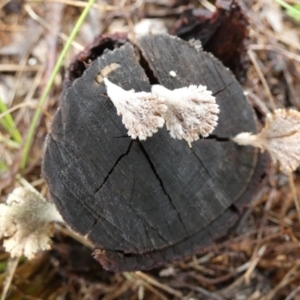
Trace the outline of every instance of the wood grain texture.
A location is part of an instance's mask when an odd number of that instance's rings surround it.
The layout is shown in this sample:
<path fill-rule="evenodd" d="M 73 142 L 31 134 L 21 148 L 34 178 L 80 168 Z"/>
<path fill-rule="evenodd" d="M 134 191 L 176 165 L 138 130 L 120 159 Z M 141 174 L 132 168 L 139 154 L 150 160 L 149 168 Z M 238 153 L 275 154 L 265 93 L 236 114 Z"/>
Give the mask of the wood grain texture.
<path fill-rule="evenodd" d="M 96 80 L 101 70 L 114 63 L 121 66 L 108 74 L 109 80 L 127 90 L 150 91 L 151 87 L 147 76 L 148 70 L 144 70 L 139 61 L 136 50 L 129 43 L 113 51 L 109 51 L 93 62 L 81 77 L 74 81 L 73 85 L 64 92 L 59 109 L 55 116 L 46 144 L 43 161 L 42 171 L 48 185 L 51 198 L 68 224 L 76 231 L 88 237 L 100 251 L 95 251 L 95 257 L 108 269 L 116 271 L 147 269 L 181 258 L 198 250 L 224 234 L 238 219 L 238 214 L 231 209 L 232 205 L 242 205 L 252 199 L 264 170 L 259 153 L 251 147 L 239 147 L 227 139 L 220 141 L 217 137 L 228 138 L 242 131 L 256 132 L 255 119 L 252 109 L 244 97 L 242 89 L 233 76 L 221 63 L 207 53 L 198 51 L 186 42 L 166 35 L 152 35 L 139 40 L 139 48 L 157 81 L 168 88 L 172 89 L 192 84 L 203 84 L 213 91 L 221 110 L 219 124 L 212 137 L 198 140 L 190 149 L 186 142 L 172 139 L 165 128 L 143 142 L 130 139 L 111 101 L 107 96 L 104 84 Z M 176 77 L 170 76 L 169 71 L 176 71 Z"/>

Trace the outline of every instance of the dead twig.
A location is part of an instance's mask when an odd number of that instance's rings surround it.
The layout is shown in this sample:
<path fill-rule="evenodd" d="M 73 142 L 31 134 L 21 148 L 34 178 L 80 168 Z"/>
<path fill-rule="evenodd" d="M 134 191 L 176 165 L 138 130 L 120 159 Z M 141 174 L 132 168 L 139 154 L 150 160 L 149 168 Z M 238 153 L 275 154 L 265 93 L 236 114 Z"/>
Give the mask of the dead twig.
<path fill-rule="evenodd" d="M 257 59 L 253 51 L 252 50 L 248 50 L 248 55 L 263 85 L 268 98 L 271 106 L 272 110 L 275 111 L 275 105 L 274 100 L 269 87 L 262 71 L 257 61 Z"/>
<path fill-rule="evenodd" d="M 142 272 L 138 271 L 139 272 L 135 272 L 135 273 L 138 277 L 155 286 L 176 297 L 180 299 L 182 299 L 183 295 L 182 292 L 176 290 L 166 285 L 160 283 L 156 280 L 148 275 Z"/>
<path fill-rule="evenodd" d="M 298 219 L 299 221 L 299 225 L 300 223 L 300 206 L 298 197 L 297 192 L 294 181 L 294 178 L 292 173 L 289 173 L 289 182 L 293 197 L 295 205 L 297 212 Z"/>

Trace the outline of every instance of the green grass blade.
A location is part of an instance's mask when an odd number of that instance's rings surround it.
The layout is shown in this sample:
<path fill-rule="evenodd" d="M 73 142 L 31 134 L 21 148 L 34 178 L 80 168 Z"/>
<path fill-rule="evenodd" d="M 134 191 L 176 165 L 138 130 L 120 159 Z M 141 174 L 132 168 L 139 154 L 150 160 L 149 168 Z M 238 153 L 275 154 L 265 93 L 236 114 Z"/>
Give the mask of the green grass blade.
<path fill-rule="evenodd" d="M 39 101 L 39 105 L 36 110 L 29 128 L 27 136 L 24 145 L 23 153 L 22 154 L 20 168 L 23 169 L 25 168 L 28 158 L 28 156 L 32 143 L 36 128 L 44 105 L 53 84 L 55 78 L 69 49 L 78 32 L 84 21 L 89 11 L 94 4 L 95 0 L 89 0 L 86 7 L 82 12 L 73 29 L 62 51 L 59 56 L 51 75 L 49 80 L 43 92 Z"/>
<path fill-rule="evenodd" d="M 0 122 L 7 132 L 9 133 L 13 140 L 20 144 L 22 143 L 22 137 L 20 133 L 16 127 L 13 119 L 11 115 L 11 114 L 7 113 L 4 117 L 0 119 Z M 0 98 L 0 113 L 3 113 L 7 111 L 8 110 L 7 107 L 1 97 Z"/>
<path fill-rule="evenodd" d="M 0 159 L 0 176 L 3 171 L 3 173 L 6 172 L 8 170 L 8 166 L 4 163 L 2 159 Z"/>
<path fill-rule="evenodd" d="M 292 6 L 293 10 L 291 10 L 287 9 L 286 11 L 287 15 L 294 19 L 295 21 L 300 22 L 300 2 L 299 4 L 295 4 Z M 296 11 L 294 10 L 295 8 L 296 10 Z"/>
<path fill-rule="evenodd" d="M 288 14 L 293 14 L 295 17 L 300 18 L 300 10 L 298 8 L 291 5 L 290 5 L 284 1 L 282 0 L 274 0 L 278 3 L 290 13 Z"/>

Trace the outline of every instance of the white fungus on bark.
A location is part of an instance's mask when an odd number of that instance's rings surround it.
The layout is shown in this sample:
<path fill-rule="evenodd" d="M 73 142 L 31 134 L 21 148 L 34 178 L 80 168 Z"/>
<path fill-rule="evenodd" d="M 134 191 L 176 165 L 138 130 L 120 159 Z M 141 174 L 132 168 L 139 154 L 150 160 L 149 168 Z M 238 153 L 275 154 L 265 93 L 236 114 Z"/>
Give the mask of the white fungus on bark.
<path fill-rule="evenodd" d="M 164 115 L 167 128 L 170 132 L 171 136 L 176 139 L 185 139 L 191 148 L 191 142 L 198 140 L 200 135 L 203 137 L 207 137 L 214 130 L 217 125 L 219 108 L 211 91 L 207 90 L 206 86 L 198 85 L 200 86 L 192 85 L 178 89 L 170 90 L 160 85 L 154 85 L 152 88 L 152 93 L 159 97 L 165 98 L 165 103 L 168 108 Z"/>
<path fill-rule="evenodd" d="M 255 135 L 245 132 L 239 134 L 233 138 L 233 141 L 240 145 L 249 145 L 260 148 L 263 151 L 268 150 L 274 163 L 279 163 L 280 169 L 285 173 L 292 173 L 300 164 L 300 112 L 293 110 L 278 109 L 272 114 L 267 114 L 265 126 L 259 134 Z"/>
<path fill-rule="evenodd" d="M 164 126 L 164 120 L 163 115 L 166 111 L 167 107 L 164 103 L 164 99 L 151 93 L 145 92 L 136 92 L 133 90 L 127 91 L 111 82 L 106 78 L 103 79 L 107 89 L 107 93 L 117 110 L 118 115 L 122 115 L 122 122 L 128 130 L 128 135 L 134 139 L 138 137 L 140 140 L 144 140 L 148 137 L 152 136 L 160 128 Z"/>
<path fill-rule="evenodd" d="M 4 238 L 3 245 L 8 253 L 9 251 L 12 257 L 20 257 L 22 254 L 31 260 L 39 251 L 49 249 L 51 241 L 50 238 L 53 233 L 53 221 L 62 221 L 62 218 L 52 203 L 48 202 L 38 193 L 29 188 L 17 187 L 13 191 L 8 197 L 5 204 L 0 204 L 0 238 Z"/>

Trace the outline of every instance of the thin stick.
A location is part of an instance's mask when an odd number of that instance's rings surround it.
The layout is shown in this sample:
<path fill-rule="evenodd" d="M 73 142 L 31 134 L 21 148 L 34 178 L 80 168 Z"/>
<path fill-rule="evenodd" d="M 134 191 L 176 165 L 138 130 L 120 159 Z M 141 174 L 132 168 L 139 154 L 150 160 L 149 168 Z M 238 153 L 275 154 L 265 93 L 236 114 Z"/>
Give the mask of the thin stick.
<path fill-rule="evenodd" d="M 2 293 L 1 298 L 1 300 L 7 299 L 6 298 L 7 294 L 9 289 L 11 285 L 12 280 L 19 262 L 20 257 L 14 257 L 16 258 L 11 258 L 9 261 L 7 269 L 8 273 L 8 276 L 6 277 Z"/>
<path fill-rule="evenodd" d="M 249 49 L 254 50 L 262 50 L 273 51 L 287 57 L 287 58 L 300 62 L 300 55 L 295 54 L 280 47 L 273 45 L 267 45 L 255 44 L 251 44 L 249 47 Z"/>
<path fill-rule="evenodd" d="M 300 224 L 300 209 L 299 200 L 297 194 L 297 193 L 294 181 L 293 174 L 291 173 L 289 173 L 289 182 L 293 197 L 295 205 L 297 212 L 299 222 Z"/>
<path fill-rule="evenodd" d="M 207 0 L 201 0 L 197 1 L 202 5 L 203 5 L 203 7 L 212 12 L 215 12 L 216 10 L 216 6 L 211 3 Z"/>
<path fill-rule="evenodd" d="M 36 101 L 28 101 L 30 102 L 22 103 L 15 105 L 9 109 L 8 109 L 2 113 L 0 115 L 0 119 L 1 119 L 8 115 L 12 112 L 17 110 L 21 108 L 27 107 L 28 108 L 36 108 L 38 104 L 37 103 Z"/>
<path fill-rule="evenodd" d="M 291 292 L 286 298 L 285 300 L 292 300 L 297 298 L 295 296 L 298 294 L 300 294 L 300 286 L 299 286 Z"/>
<path fill-rule="evenodd" d="M 244 275 L 245 281 L 248 286 L 250 283 L 251 275 L 253 272 L 255 268 L 261 259 L 263 255 L 267 248 L 266 244 L 265 246 L 264 244 L 258 251 L 256 256 L 252 261 L 248 269 Z"/>
<path fill-rule="evenodd" d="M 290 269 L 277 286 L 269 292 L 267 292 L 269 293 L 260 299 L 265 300 L 269 300 L 274 299 L 274 297 L 279 290 L 284 287 L 288 286 L 288 284 L 295 280 L 297 278 L 295 275 L 296 272 L 300 265 L 300 262 L 298 261 L 297 261 L 294 267 Z"/>
<path fill-rule="evenodd" d="M 257 60 L 253 51 L 252 50 L 248 50 L 248 54 L 251 61 L 254 66 L 263 85 L 267 94 L 272 110 L 275 111 L 275 106 L 274 102 L 270 89 L 262 72 L 261 69 L 258 64 Z"/>
<path fill-rule="evenodd" d="M 70 228 L 64 225 L 55 223 L 55 228 L 60 232 L 61 232 L 66 235 L 72 238 L 83 245 L 90 249 L 95 249 L 95 246 L 85 237 L 77 233 Z"/>
<path fill-rule="evenodd" d="M 80 16 L 73 29 L 55 65 L 54 69 L 44 90 L 39 101 L 39 105 L 36 110 L 29 128 L 28 134 L 25 141 L 23 153 L 22 154 L 20 168 L 23 169 L 25 168 L 28 158 L 28 156 L 32 143 L 36 128 L 42 112 L 42 108 L 46 102 L 47 98 L 55 79 L 56 75 L 57 75 L 65 57 L 71 45 L 83 23 L 89 11 L 94 4 L 95 0 L 90 0 Z"/>
<path fill-rule="evenodd" d="M 31 18 L 39 23 L 48 30 L 51 31 L 53 26 L 37 15 L 31 7 L 27 4 L 24 7 L 24 8 Z M 73 46 L 80 51 L 81 51 L 85 48 L 84 47 L 75 41 L 72 41 L 72 46 Z M 61 32 L 60 31 L 59 36 L 62 40 L 66 41 L 68 40 L 68 36 L 65 34 Z"/>
<path fill-rule="evenodd" d="M 50 3 L 64 3 L 62 4 L 83 8 L 81 7 L 86 7 L 86 3 L 85 1 L 81 1 L 63 0 L 46 0 L 48 1 L 42 0 L 33 0 L 31 1 L 26 1 L 28 2 L 32 2 L 37 3 L 35 2 Z M 93 8 L 103 11 L 113 11 L 118 9 L 118 7 L 107 4 L 100 4 L 94 3 L 93 6 Z"/>
<path fill-rule="evenodd" d="M 36 100 L 32 100 L 35 93 L 39 87 L 43 75 L 45 71 L 45 66 L 43 66 L 36 74 L 34 78 L 30 88 L 26 96 L 23 101 L 24 105 L 24 107 L 36 109 L 38 106 L 38 101 Z M 15 120 L 16 124 L 18 124 L 23 121 L 26 120 L 27 123 L 30 123 L 31 118 L 28 113 L 27 115 L 26 112 L 28 111 L 23 109 L 16 115 Z M 27 106 L 26 105 L 27 103 L 33 103 Z"/>
<path fill-rule="evenodd" d="M 15 72 L 19 71 L 26 72 L 36 71 L 40 70 L 41 66 L 42 65 L 32 65 L 34 66 L 29 65 L 25 65 L 25 66 L 18 64 L 13 65 L 11 64 L 4 64 L 0 65 L 0 72 Z"/>
<path fill-rule="evenodd" d="M 135 274 L 131 272 L 124 272 L 122 275 L 125 277 L 127 281 L 131 282 L 136 286 L 143 286 L 149 290 L 158 297 L 157 298 L 157 299 L 166 300 L 168 299 L 152 286 L 144 280 L 141 279 Z"/>
<path fill-rule="evenodd" d="M 168 293 L 181 299 L 182 299 L 183 296 L 181 292 L 174 289 L 166 285 L 160 283 L 151 277 L 144 273 L 139 271 L 138 271 L 134 273 L 136 274 L 136 275 L 144 280 L 149 283 L 163 290 Z"/>
<path fill-rule="evenodd" d="M 29 57 L 36 43 L 37 43 L 41 36 L 42 32 L 39 27 L 37 27 L 35 35 L 32 35 L 34 36 L 30 38 L 30 41 L 29 46 L 25 47 L 25 49 L 21 52 L 23 52 L 22 56 L 19 62 L 20 68 L 15 75 L 14 80 L 14 89 L 11 89 L 8 98 L 8 103 L 13 103 L 17 90 L 21 87 L 19 87 L 22 81 L 23 69 L 27 67 Z"/>

